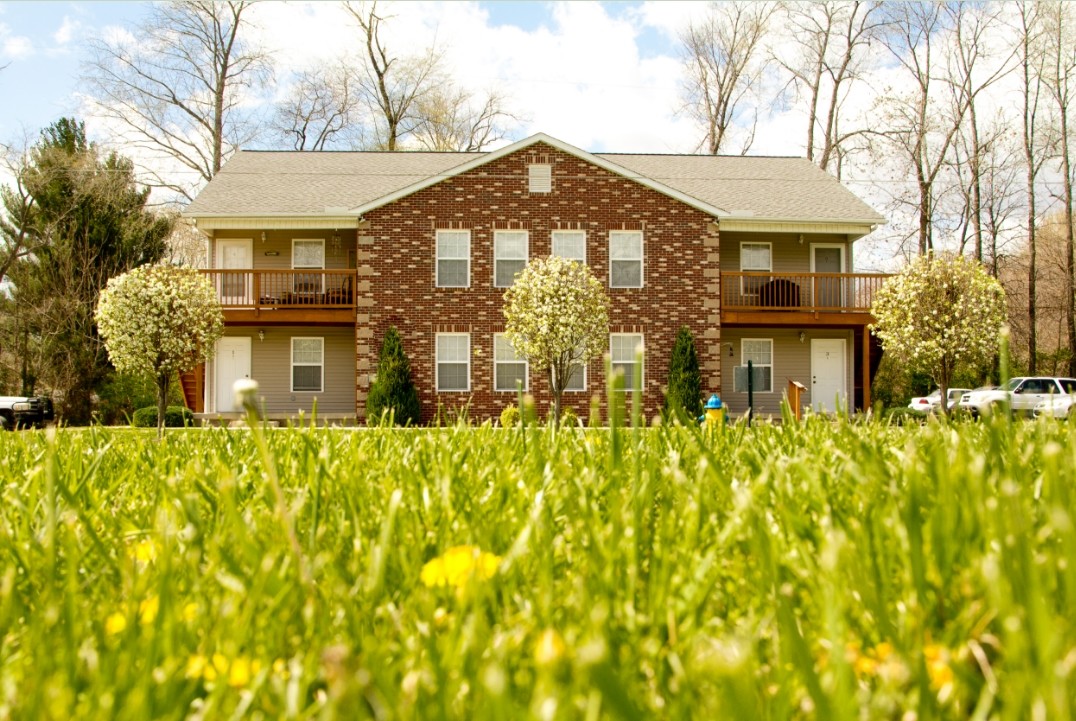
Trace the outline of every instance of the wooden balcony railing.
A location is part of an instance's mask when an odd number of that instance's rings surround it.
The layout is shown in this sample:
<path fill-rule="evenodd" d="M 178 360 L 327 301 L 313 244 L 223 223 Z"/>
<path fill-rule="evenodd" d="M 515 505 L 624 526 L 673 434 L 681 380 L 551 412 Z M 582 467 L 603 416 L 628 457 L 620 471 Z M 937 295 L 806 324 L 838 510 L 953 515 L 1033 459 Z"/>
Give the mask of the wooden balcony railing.
<path fill-rule="evenodd" d="M 354 307 L 355 270 L 231 270 L 211 269 L 200 271 L 210 278 L 225 309 L 252 309 L 257 310 L 283 308 L 321 309 L 337 309 Z"/>
<path fill-rule="evenodd" d="M 823 273 L 721 272 L 723 310 L 834 312 L 869 312 L 875 293 L 889 276 L 884 274 Z"/>

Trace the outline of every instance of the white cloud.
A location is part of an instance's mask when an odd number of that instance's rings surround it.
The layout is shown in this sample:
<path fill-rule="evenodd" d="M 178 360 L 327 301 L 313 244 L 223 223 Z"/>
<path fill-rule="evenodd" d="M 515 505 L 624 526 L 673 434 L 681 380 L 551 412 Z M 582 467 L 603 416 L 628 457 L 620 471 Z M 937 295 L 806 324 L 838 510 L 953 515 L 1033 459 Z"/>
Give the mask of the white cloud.
<path fill-rule="evenodd" d="M 53 39 L 59 46 L 67 45 L 73 38 L 76 31 L 80 29 L 81 23 L 71 19 L 71 17 L 65 15 L 61 25 L 53 35 Z"/>
<path fill-rule="evenodd" d="M 34 45 L 30 38 L 22 35 L 10 35 L 10 29 L 0 24 L 0 52 L 6 58 L 14 60 L 26 59 L 34 54 Z"/>

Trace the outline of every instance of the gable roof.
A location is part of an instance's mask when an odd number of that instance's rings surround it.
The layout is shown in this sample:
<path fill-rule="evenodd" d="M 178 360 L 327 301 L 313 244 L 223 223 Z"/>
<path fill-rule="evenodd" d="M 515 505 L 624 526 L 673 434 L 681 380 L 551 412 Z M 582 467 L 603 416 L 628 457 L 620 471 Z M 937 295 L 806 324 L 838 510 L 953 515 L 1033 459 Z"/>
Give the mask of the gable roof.
<path fill-rule="evenodd" d="M 686 203 L 721 220 L 872 225 L 883 224 L 885 219 L 837 181 L 805 159 L 784 157 L 633 154 L 590 154 L 541 133 L 495 151 L 474 153 L 419 152 L 284 152 L 238 151 L 190 205 L 184 215 L 195 218 L 260 217 L 351 218 L 432 185 L 538 143 L 544 143 Z"/>

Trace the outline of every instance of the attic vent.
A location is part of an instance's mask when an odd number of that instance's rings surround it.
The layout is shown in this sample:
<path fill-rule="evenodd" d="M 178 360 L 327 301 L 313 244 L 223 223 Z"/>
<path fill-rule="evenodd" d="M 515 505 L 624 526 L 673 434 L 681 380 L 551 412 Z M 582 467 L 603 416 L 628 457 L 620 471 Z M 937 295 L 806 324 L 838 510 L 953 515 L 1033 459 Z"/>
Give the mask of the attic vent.
<path fill-rule="evenodd" d="M 547 164 L 531 164 L 528 166 L 529 174 L 529 192 L 534 193 L 547 193 L 551 192 L 551 165 Z"/>

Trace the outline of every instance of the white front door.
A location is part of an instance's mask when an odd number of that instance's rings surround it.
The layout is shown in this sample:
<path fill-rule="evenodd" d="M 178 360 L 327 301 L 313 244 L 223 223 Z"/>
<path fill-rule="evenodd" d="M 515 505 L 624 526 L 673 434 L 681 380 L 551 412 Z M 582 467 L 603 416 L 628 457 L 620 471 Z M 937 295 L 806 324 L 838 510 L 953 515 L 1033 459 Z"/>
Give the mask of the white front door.
<path fill-rule="evenodd" d="M 218 341 L 215 360 L 216 372 L 216 412 L 232 412 L 239 410 L 236 406 L 234 398 L 233 387 L 235 381 L 241 379 L 249 379 L 251 374 L 251 337 L 226 337 Z"/>
<path fill-rule="evenodd" d="M 811 344 L 811 367 L 812 381 L 811 390 L 812 408 L 817 412 L 835 412 L 838 407 L 843 410 L 847 407 L 846 388 L 846 341 L 842 339 L 812 339 Z"/>
<path fill-rule="evenodd" d="M 217 241 L 217 268 L 224 270 L 243 270 L 248 271 L 252 269 L 252 241 L 248 239 L 223 239 Z M 218 290 L 223 306 L 252 305 L 252 273 L 221 273 Z"/>

